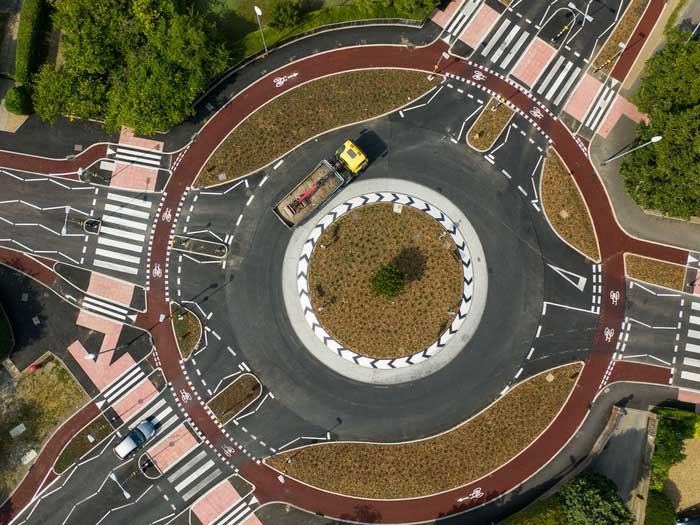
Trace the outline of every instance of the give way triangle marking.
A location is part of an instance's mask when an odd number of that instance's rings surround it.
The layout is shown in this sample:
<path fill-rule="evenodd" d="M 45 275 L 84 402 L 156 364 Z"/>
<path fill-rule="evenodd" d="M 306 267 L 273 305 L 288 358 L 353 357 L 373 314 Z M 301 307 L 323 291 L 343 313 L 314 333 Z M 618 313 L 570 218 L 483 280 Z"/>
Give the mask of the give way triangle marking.
<path fill-rule="evenodd" d="M 558 267 L 551 264 L 547 265 L 568 282 L 577 288 L 581 291 L 583 291 L 587 282 L 587 278 L 579 275 L 575 273 Z"/>

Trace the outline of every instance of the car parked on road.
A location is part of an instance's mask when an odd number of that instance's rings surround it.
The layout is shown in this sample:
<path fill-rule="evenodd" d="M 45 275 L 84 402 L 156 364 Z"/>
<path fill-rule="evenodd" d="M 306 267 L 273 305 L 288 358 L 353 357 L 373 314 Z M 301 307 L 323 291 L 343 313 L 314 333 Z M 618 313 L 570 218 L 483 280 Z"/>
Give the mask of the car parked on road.
<path fill-rule="evenodd" d="M 156 429 L 153 423 L 147 420 L 141 422 L 126 435 L 113 449 L 116 455 L 122 460 L 127 458 L 140 448 L 154 436 L 156 432 Z"/>

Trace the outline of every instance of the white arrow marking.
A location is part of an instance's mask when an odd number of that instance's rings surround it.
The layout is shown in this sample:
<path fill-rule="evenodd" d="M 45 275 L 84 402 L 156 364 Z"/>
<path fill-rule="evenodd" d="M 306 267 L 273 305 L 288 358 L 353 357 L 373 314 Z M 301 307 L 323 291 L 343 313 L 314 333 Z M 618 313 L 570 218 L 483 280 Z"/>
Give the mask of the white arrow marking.
<path fill-rule="evenodd" d="M 555 266 L 551 264 L 547 265 L 568 282 L 577 288 L 581 291 L 583 291 L 588 279 L 575 273 Z"/>

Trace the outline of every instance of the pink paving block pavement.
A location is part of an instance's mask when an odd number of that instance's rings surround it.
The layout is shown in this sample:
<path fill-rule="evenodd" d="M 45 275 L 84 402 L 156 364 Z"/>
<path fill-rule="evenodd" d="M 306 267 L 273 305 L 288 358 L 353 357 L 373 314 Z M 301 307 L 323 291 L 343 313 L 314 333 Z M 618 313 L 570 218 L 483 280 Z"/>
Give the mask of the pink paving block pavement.
<path fill-rule="evenodd" d="M 110 180 L 110 186 L 143 191 L 152 191 L 156 188 L 157 175 L 157 171 L 135 165 L 126 164 L 116 161 L 113 174 Z"/>
<path fill-rule="evenodd" d="M 122 324 L 99 317 L 84 310 L 81 310 L 75 323 L 79 326 L 105 334 L 100 350 L 111 349 L 116 347 L 122 328 Z"/>
<path fill-rule="evenodd" d="M 102 391 L 118 377 L 135 364 L 133 359 L 129 354 L 125 354 L 110 366 L 109 362 L 112 357 L 113 352 L 111 351 L 99 354 L 96 361 L 84 358 L 87 352 L 80 341 L 76 341 L 67 347 L 69 352 L 98 390 Z"/>
<path fill-rule="evenodd" d="M 556 49 L 538 37 L 535 37 L 527 48 L 514 68 L 511 74 L 524 83 L 527 87 L 532 87 L 556 53 Z"/>
<path fill-rule="evenodd" d="M 128 306 L 130 305 L 135 285 L 119 280 L 111 278 L 99 273 L 92 272 L 88 288 L 88 293 Z"/>
<path fill-rule="evenodd" d="M 168 469 L 174 465 L 190 452 L 199 442 L 190 431 L 184 423 L 177 427 L 153 447 L 148 450 L 149 455 L 161 472 L 165 473 Z"/>
<path fill-rule="evenodd" d="M 113 404 L 112 407 L 120 418 L 124 421 L 126 421 L 139 412 L 156 396 L 158 392 L 149 379 L 145 378 L 144 380 Z"/>
<path fill-rule="evenodd" d="M 700 404 L 700 392 L 696 392 L 683 390 L 678 390 L 678 400 L 682 402 L 697 404 Z"/>
<path fill-rule="evenodd" d="M 220 516 L 241 500 L 241 497 L 231 484 L 227 481 L 223 481 L 196 502 L 191 508 L 203 525 L 210 525 Z"/>
<path fill-rule="evenodd" d="M 644 122 L 649 123 L 649 117 L 645 114 L 641 113 L 636 106 L 623 97 L 617 94 L 609 112 L 608 113 L 603 123 L 597 133 L 604 138 L 607 138 L 609 134 L 622 116 L 625 115 L 636 123 Z"/>
<path fill-rule="evenodd" d="M 444 11 L 436 9 L 431 18 L 432 21 L 441 27 L 444 28 L 448 23 L 458 8 L 461 3 L 459 0 L 456 0 L 449 3 Z"/>
<path fill-rule="evenodd" d="M 601 82 L 594 78 L 590 74 L 586 73 L 578 85 L 575 89 L 573 94 L 565 107 L 565 111 L 570 115 L 582 122 L 590 105 L 594 102 L 595 98 L 601 87 Z"/>
<path fill-rule="evenodd" d="M 474 50 L 490 30 L 499 17 L 499 13 L 487 5 L 482 4 L 465 28 L 459 38 L 466 44 Z"/>
<path fill-rule="evenodd" d="M 262 522 L 253 514 L 251 514 L 248 518 L 241 523 L 241 525 L 262 525 Z"/>
<path fill-rule="evenodd" d="M 146 149 L 150 149 L 161 152 L 163 147 L 163 142 L 154 140 L 136 137 L 130 128 L 123 126 L 120 133 L 119 144 L 130 145 Z"/>

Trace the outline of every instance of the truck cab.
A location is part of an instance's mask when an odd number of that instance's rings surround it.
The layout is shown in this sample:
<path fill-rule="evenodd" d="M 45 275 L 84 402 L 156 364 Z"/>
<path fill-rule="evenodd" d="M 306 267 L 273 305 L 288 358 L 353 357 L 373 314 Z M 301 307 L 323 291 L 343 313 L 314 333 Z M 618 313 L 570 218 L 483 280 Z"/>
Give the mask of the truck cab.
<path fill-rule="evenodd" d="M 336 157 L 341 163 L 351 174 L 356 175 L 365 169 L 368 164 L 368 160 L 366 156 L 359 147 L 349 140 L 346 140 L 340 148 L 336 152 Z"/>

